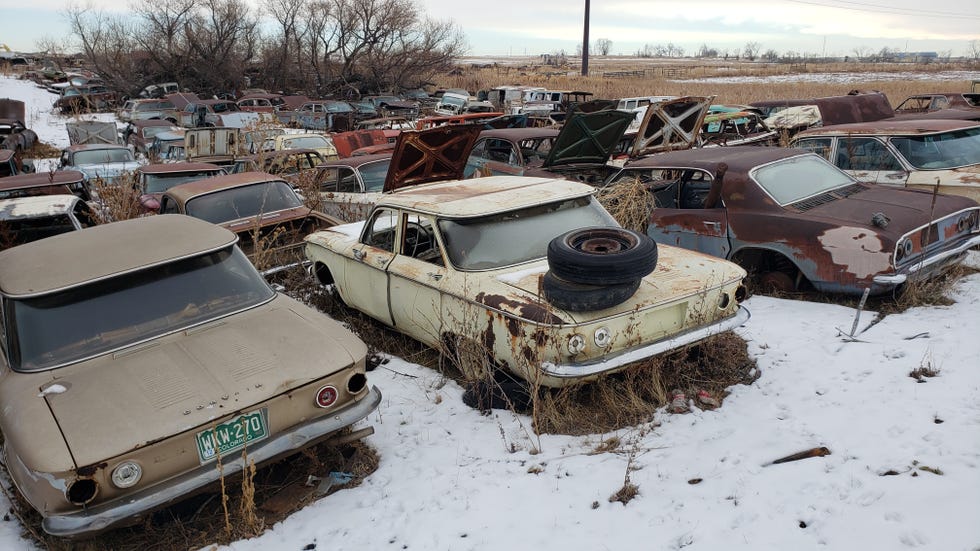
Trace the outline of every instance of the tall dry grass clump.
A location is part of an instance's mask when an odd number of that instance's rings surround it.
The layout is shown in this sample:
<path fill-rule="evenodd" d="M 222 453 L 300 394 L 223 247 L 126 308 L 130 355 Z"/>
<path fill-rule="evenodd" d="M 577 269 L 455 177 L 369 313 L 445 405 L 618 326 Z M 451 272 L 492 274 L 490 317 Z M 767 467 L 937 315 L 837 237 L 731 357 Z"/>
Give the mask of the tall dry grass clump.
<path fill-rule="evenodd" d="M 645 235 L 655 206 L 654 196 L 650 193 L 648 184 L 637 177 L 630 180 L 617 180 L 614 185 L 610 185 L 599 188 L 596 195 L 597 199 L 622 227 L 635 231 Z"/>

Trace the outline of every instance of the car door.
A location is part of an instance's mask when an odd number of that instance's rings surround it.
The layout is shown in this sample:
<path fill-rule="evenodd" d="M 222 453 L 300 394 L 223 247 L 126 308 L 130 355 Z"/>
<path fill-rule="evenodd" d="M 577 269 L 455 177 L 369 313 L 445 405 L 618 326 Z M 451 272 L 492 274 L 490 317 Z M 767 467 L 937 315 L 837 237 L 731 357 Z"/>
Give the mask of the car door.
<path fill-rule="evenodd" d="M 358 171 L 348 166 L 332 166 L 319 168 L 317 174 L 317 182 L 320 192 L 324 212 L 347 221 L 355 221 L 364 219 L 373 205 L 374 196 L 369 198 L 365 193 L 365 186 Z"/>
<path fill-rule="evenodd" d="M 713 206 L 706 204 L 714 186 L 719 186 L 708 172 L 690 169 L 655 169 L 643 175 L 628 171 L 623 172 L 632 177 L 642 177 L 642 181 L 650 181 L 657 205 L 652 210 L 647 233 L 658 242 L 701 252 L 726 259 L 732 253 L 727 215 L 719 189 L 715 190 L 718 195 Z"/>
<path fill-rule="evenodd" d="M 389 305 L 389 285 L 387 269 L 395 255 L 395 247 L 399 234 L 399 210 L 380 208 L 375 210 L 363 229 L 360 239 L 351 249 L 343 274 L 342 295 L 347 304 L 360 310 L 387 325 L 394 325 Z"/>
<path fill-rule="evenodd" d="M 449 276 L 441 246 L 435 234 L 435 223 L 430 217 L 404 211 L 401 215 L 398 250 L 388 268 L 390 308 L 395 328 L 420 341 L 434 346 L 438 344 L 442 331 L 442 301 Z"/>

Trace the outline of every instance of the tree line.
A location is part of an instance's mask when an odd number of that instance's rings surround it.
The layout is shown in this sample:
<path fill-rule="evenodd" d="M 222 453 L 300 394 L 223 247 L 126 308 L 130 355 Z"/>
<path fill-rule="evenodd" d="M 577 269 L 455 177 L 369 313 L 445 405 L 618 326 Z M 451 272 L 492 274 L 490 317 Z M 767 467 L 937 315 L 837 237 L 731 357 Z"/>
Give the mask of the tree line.
<path fill-rule="evenodd" d="M 393 91 L 420 87 L 436 73 L 450 70 L 466 47 L 461 30 L 453 22 L 431 19 L 411 0 L 263 0 L 258 11 L 243 0 L 132 0 L 129 14 L 114 14 L 70 4 L 65 13 L 86 60 L 113 88 L 133 94 L 149 83 L 175 81 L 183 87 L 207 94 L 233 92 L 249 86 L 319 96 Z M 267 15 L 272 24 L 260 25 L 260 15 Z"/>

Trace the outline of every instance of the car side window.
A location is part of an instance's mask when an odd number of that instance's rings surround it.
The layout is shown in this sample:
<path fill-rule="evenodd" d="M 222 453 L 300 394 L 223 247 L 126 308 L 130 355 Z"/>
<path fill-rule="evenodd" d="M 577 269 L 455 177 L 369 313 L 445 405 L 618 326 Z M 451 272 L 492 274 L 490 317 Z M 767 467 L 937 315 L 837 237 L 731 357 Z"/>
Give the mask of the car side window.
<path fill-rule="evenodd" d="M 338 176 L 337 191 L 345 193 L 358 193 L 363 191 L 360 186 L 355 173 L 353 169 L 346 167 L 338 169 Z"/>
<path fill-rule="evenodd" d="M 80 201 L 73 207 L 73 215 L 79 223 L 82 228 L 88 228 L 96 225 L 96 221 L 93 213 L 86 203 Z"/>
<path fill-rule="evenodd" d="M 408 213 L 404 215 L 402 235 L 401 254 L 442 266 L 444 263 L 440 248 L 435 238 L 433 221 L 427 217 L 412 213 Z"/>
<path fill-rule="evenodd" d="M 394 252 L 395 232 L 398 221 L 398 212 L 390 209 L 380 209 L 375 212 L 366 228 L 362 237 L 362 243 L 391 252 Z"/>
<path fill-rule="evenodd" d="M 179 213 L 176 202 L 172 199 L 167 196 L 162 196 L 160 204 L 160 214 L 175 214 Z"/>
<path fill-rule="evenodd" d="M 866 171 L 893 171 L 902 170 L 902 166 L 895 157 L 882 142 L 872 138 L 841 138 L 838 144 L 836 165 L 843 170 Z"/>
<path fill-rule="evenodd" d="M 798 141 L 794 147 L 819 154 L 829 161 L 831 161 L 832 139 L 830 138 L 806 138 Z"/>
<path fill-rule="evenodd" d="M 327 168 L 323 168 L 318 171 L 317 184 L 321 192 L 338 192 L 338 180 L 339 168 L 328 167 Z"/>

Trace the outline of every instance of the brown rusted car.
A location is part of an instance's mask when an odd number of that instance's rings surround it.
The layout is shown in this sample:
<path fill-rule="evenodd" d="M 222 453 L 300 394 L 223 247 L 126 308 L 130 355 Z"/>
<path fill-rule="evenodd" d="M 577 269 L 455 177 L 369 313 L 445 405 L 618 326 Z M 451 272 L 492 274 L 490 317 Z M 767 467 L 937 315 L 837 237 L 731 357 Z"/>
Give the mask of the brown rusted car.
<path fill-rule="evenodd" d="M 939 117 L 952 116 L 970 120 L 980 120 L 980 93 L 949 92 L 947 93 L 935 93 L 921 94 L 910 96 L 901 102 L 895 109 L 896 116 L 911 114 L 921 114 L 925 113 Z"/>
<path fill-rule="evenodd" d="M 264 172 L 244 172 L 200 180 L 172 187 L 160 197 L 160 214 L 176 213 L 184 214 L 222 226 L 236 233 L 240 239 L 240 246 L 259 269 L 267 276 L 296 265 L 303 259 L 303 240 L 309 233 L 341 223 L 338 219 L 305 206 L 288 181 Z"/>
<path fill-rule="evenodd" d="M 139 195 L 140 210 L 144 212 L 155 212 L 159 210 L 161 195 L 172 187 L 189 182 L 224 175 L 225 171 L 217 165 L 197 162 L 184 162 L 180 163 L 157 163 L 145 165 L 135 171 L 135 182 L 136 190 Z"/>
<path fill-rule="evenodd" d="M 184 216 L 169 215 L 128 220 L 62 234 L 0 252 L 0 284 L 4 329 L 0 336 L 0 429 L 4 433 L 3 461 L 21 496 L 43 517 L 42 528 L 55 536 L 82 537 L 138 521 L 153 511 L 210 488 L 220 477 L 241 471 L 246 463 L 261 465 L 329 439 L 371 414 L 382 395 L 368 384 L 365 372 L 366 347 L 356 336 L 326 316 L 270 288 L 236 246 L 237 236 L 223 228 Z M 366 426 L 343 438 L 361 438 L 374 432 Z M 51 262 L 65 259 L 57 270 L 50 269 Z"/>
<path fill-rule="evenodd" d="M 72 194 L 77 196 L 86 201 L 92 201 L 91 193 L 85 183 L 85 176 L 82 172 L 73 170 L 60 170 L 53 172 L 21 174 L 0 178 L 0 199 L 32 196 L 39 195 Z"/>
<path fill-rule="evenodd" d="M 788 291 L 811 287 L 822 292 L 858 294 L 869 288 L 872 295 L 891 291 L 909 280 L 930 276 L 955 262 L 980 243 L 980 207 L 971 199 L 859 182 L 818 155 L 796 149 L 740 146 L 663 153 L 635 161 L 608 181 L 607 185 L 646 183 L 655 203 L 647 233 L 660 243 L 672 244 L 733 260 L 758 276 L 763 286 Z"/>

